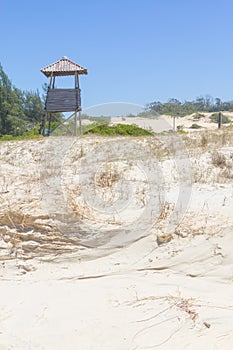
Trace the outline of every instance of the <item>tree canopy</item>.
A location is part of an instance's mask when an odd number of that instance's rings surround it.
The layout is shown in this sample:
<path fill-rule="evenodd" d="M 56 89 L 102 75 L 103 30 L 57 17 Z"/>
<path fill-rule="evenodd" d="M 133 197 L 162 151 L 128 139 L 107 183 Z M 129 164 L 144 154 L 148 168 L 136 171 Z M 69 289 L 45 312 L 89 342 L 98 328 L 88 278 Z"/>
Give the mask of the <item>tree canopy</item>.
<path fill-rule="evenodd" d="M 182 116 L 194 113 L 203 112 L 208 112 L 229 111 L 233 111 L 233 101 L 225 102 L 221 101 L 221 99 L 217 98 L 213 99 L 211 96 L 207 95 L 208 96 L 202 96 L 197 98 L 193 101 L 189 101 L 181 102 L 178 100 L 173 98 L 164 103 L 158 101 L 152 102 L 147 105 L 148 110 L 155 112 L 162 115 L 162 114 Z"/>
<path fill-rule="evenodd" d="M 10 80 L 4 71 L 0 64 L 0 135 L 9 135 L 18 136 L 23 134 L 24 132 L 33 128 L 39 123 L 41 122 L 43 116 L 44 110 L 43 103 L 41 99 L 38 91 L 35 92 L 23 91 L 13 86 Z"/>

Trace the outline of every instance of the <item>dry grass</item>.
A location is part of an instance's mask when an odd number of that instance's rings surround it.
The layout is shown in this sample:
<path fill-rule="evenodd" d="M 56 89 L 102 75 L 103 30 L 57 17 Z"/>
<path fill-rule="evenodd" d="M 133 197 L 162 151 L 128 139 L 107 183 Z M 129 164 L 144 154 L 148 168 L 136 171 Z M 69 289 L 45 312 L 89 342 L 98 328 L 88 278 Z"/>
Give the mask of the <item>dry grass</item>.
<path fill-rule="evenodd" d="M 217 151 L 216 151 L 212 153 L 212 164 L 215 166 L 222 168 L 226 166 L 226 156 L 223 154 Z"/>
<path fill-rule="evenodd" d="M 199 318 L 199 314 L 195 308 L 195 306 L 200 306 L 195 303 L 195 299 L 191 298 L 184 298 L 179 295 L 178 297 L 168 295 L 170 296 L 163 296 L 159 297 L 153 296 L 137 299 L 136 303 L 142 306 L 145 302 L 162 301 L 169 305 L 167 305 L 161 310 L 155 314 L 147 318 L 142 319 L 137 321 L 137 323 L 147 323 L 149 324 L 142 328 L 133 336 L 133 341 L 136 341 L 136 338 L 148 332 L 148 330 L 153 329 L 160 326 L 160 325 L 171 321 L 175 323 L 181 321 L 181 316 L 183 313 L 186 318 L 192 321 L 194 327 L 198 318 Z M 180 328 L 179 327 L 172 331 L 171 331 L 170 335 L 160 343 L 149 346 L 148 348 L 153 348 L 158 347 L 163 345 L 170 340 L 173 335 L 178 332 Z M 209 329 L 211 325 L 207 322 L 203 322 L 203 325 Z M 177 310 L 178 314 L 174 314 L 172 311 Z M 156 319 L 158 320 L 155 322 L 151 322 Z M 180 316 L 180 312 L 182 313 Z"/>
<path fill-rule="evenodd" d="M 16 258 L 26 260 L 36 257 L 41 257 L 49 254 L 54 255 L 61 254 L 72 251 L 73 252 L 80 249 L 77 244 L 77 242 L 70 237 L 66 237 L 59 232 L 55 226 L 50 226 L 49 219 L 47 216 L 35 217 L 19 214 L 15 212 L 8 212 L 0 217 L 0 246 L 1 248 L 0 261 L 12 259 Z"/>
<path fill-rule="evenodd" d="M 220 168 L 219 176 L 218 178 L 218 182 L 224 182 L 224 179 L 231 180 L 233 177 L 233 153 L 226 155 L 224 153 L 217 151 L 216 151 L 212 153 L 212 163 L 215 167 Z"/>
<path fill-rule="evenodd" d="M 98 187 L 103 188 L 107 188 L 111 187 L 121 179 L 121 174 L 119 170 L 118 170 L 116 166 L 110 164 L 110 165 L 105 166 L 100 172 L 96 174 L 95 181 L 95 183 Z"/>
<path fill-rule="evenodd" d="M 190 155 L 195 154 L 193 155 L 200 154 L 203 150 L 209 151 L 213 151 L 219 148 L 227 146 L 233 146 L 233 131 L 232 127 L 224 127 L 220 130 L 196 131 L 190 134 L 180 135 L 184 142 L 186 148 L 189 152 Z"/>

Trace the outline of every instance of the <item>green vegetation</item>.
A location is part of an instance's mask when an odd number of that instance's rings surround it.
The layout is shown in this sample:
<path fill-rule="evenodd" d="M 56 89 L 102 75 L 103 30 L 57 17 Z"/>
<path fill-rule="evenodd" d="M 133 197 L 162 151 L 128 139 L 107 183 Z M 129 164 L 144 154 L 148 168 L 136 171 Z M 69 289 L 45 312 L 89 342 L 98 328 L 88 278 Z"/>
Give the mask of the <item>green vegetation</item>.
<path fill-rule="evenodd" d="M 153 102 L 147 105 L 148 110 L 155 112 L 161 115 L 163 114 L 168 115 L 184 116 L 190 114 L 202 112 L 208 112 L 229 111 L 233 111 L 233 101 L 225 102 L 221 101 L 221 99 L 217 98 L 213 99 L 212 97 L 208 95 L 204 97 L 199 97 L 192 101 L 187 101 L 183 102 L 183 103 L 176 99 L 169 99 L 168 102 L 162 103 L 158 101 L 157 102 Z"/>
<path fill-rule="evenodd" d="M 19 136 L 5 135 L 0 137 L 0 142 L 3 141 L 19 140 L 32 139 L 36 139 L 44 137 L 42 135 L 37 133 L 38 134 L 31 134 L 30 132 L 28 133 L 24 133 L 24 134 Z"/>
<path fill-rule="evenodd" d="M 37 125 L 36 127 L 30 130 L 25 132 L 21 135 L 13 136 L 15 135 L 5 134 L 0 136 L 0 141 L 20 140 L 27 139 L 32 139 L 39 138 L 43 137 L 39 132 L 40 125 Z"/>
<path fill-rule="evenodd" d="M 37 134 L 39 133 L 39 126 L 41 123 L 44 113 L 44 104 L 40 96 L 38 91 L 34 92 L 30 91 L 23 91 L 13 86 L 10 80 L 4 71 L 0 63 L 0 139 L 7 139 L 10 137 L 19 137 L 23 138 L 35 135 L 34 131 L 36 130 Z M 59 119 L 61 120 L 62 118 L 61 114 L 58 114 L 54 120 Z"/>
<path fill-rule="evenodd" d="M 0 136 L 4 135 L 21 136 L 26 132 L 34 128 L 40 121 L 43 114 L 43 104 L 40 97 L 38 92 L 24 92 L 14 87 L 9 79 L 3 70 L 2 66 L 0 64 Z"/>
<path fill-rule="evenodd" d="M 195 123 L 193 124 L 192 124 L 190 128 L 193 129 L 198 129 L 203 128 L 201 126 Z"/>
<path fill-rule="evenodd" d="M 152 132 L 149 131 L 141 128 L 136 125 L 121 124 L 113 125 L 115 126 L 110 126 L 107 124 L 98 124 L 94 126 L 90 126 L 89 130 L 85 130 L 84 134 L 95 134 L 109 136 L 119 136 L 117 135 L 126 136 L 141 136 L 152 135 Z"/>
<path fill-rule="evenodd" d="M 219 113 L 213 113 L 210 117 L 211 121 L 217 123 L 218 123 L 219 117 Z M 222 115 L 222 124 L 226 124 L 231 122 L 231 120 L 228 116 L 224 115 Z"/>
<path fill-rule="evenodd" d="M 182 129 L 178 129 L 178 132 L 181 134 L 187 134 L 187 132 Z"/>
<path fill-rule="evenodd" d="M 147 110 L 136 115 L 130 114 L 125 117 L 130 118 L 139 117 L 141 118 L 156 119 L 159 117 L 159 113 L 158 113 L 155 111 L 151 109 L 149 110 Z"/>
<path fill-rule="evenodd" d="M 23 91 L 15 87 L 10 80 L 0 64 L 0 140 L 31 138 L 37 137 L 41 131 L 40 127 L 44 116 L 44 95 L 42 99 L 38 91 Z M 195 98 L 197 100 L 181 102 L 173 98 L 164 103 L 158 101 L 148 104 L 145 111 L 136 115 L 131 114 L 126 117 L 134 117 L 157 118 L 160 114 L 179 116 L 181 117 L 190 114 L 195 114 L 192 121 L 197 121 L 202 118 L 205 112 L 213 113 L 210 118 L 214 122 L 218 122 L 218 111 L 233 111 L 233 101 L 224 102 L 219 98 L 214 99 L 209 96 Z M 93 133 L 103 135 L 129 135 L 133 136 L 152 135 L 151 131 L 145 130 L 135 125 L 129 125 L 119 124 L 115 126 L 109 126 L 110 118 L 106 116 L 97 116 L 95 117 L 82 114 L 82 119 L 88 119 L 95 123 L 88 126 L 83 126 L 83 130 L 85 134 L 89 134 Z M 51 124 L 46 123 L 46 129 L 54 130 L 54 135 L 73 134 L 74 121 L 70 120 L 66 122 L 63 118 L 62 113 L 52 114 Z M 227 115 L 222 115 L 222 124 L 230 123 L 231 121 Z M 190 128 L 195 129 L 200 127 L 198 124 L 193 124 Z M 59 127 L 61 121 L 63 125 Z M 180 127 L 180 133 L 183 127 Z M 125 120 L 126 116 L 121 119 Z M 44 89 L 46 92 L 46 85 Z"/>

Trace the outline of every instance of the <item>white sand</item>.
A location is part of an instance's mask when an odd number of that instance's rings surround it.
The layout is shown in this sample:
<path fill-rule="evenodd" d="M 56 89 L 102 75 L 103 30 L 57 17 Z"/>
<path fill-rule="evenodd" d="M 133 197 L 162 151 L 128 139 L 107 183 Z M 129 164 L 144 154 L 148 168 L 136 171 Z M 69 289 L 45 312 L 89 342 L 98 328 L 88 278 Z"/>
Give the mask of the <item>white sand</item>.
<path fill-rule="evenodd" d="M 0 143 L 1 170 L 0 181 L 1 190 L 0 231 L 0 350 L 55 349 L 106 350 L 183 349 L 233 349 L 233 270 L 232 235 L 233 229 L 232 202 L 233 196 L 232 179 L 224 177 L 223 168 L 215 167 L 210 160 L 213 149 L 223 152 L 230 161 L 233 150 L 231 145 L 220 145 L 217 141 L 208 144 L 206 149 L 191 144 L 188 149 L 193 172 L 192 196 L 184 218 L 173 233 L 171 242 L 157 246 L 157 235 L 165 229 L 168 218 L 172 214 L 177 194 L 175 190 L 179 181 L 172 159 L 164 159 L 161 164 L 165 178 L 165 192 L 167 208 L 145 237 L 124 247 L 105 251 L 100 248 L 77 247 L 73 242 L 64 242 L 61 235 L 54 230 L 52 217 L 46 217 L 46 206 L 42 199 L 40 162 L 47 145 L 47 140 Z M 107 218 L 89 210 L 81 200 L 76 176 L 80 168 L 80 148 L 85 153 L 93 150 L 94 145 L 104 143 L 107 139 L 85 138 L 74 143 L 66 160 L 62 174 L 64 187 L 69 205 L 78 207 L 87 223 L 98 224 L 98 220 L 108 228 Z M 144 188 L 138 173 L 137 183 L 139 190 Z M 145 139 L 143 144 L 150 142 Z"/>
<path fill-rule="evenodd" d="M 139 117 L 134 118 L 132 117 L 115 117 L 111 118 L 111 123 L 112 125 L 120 123 L 123 124 L 135 124 L 145 129 L 151 130 L 155 132 L 161 132 L 165 131 L 172 130 L 174 126 L 174 121 L 173 117 L 166 115 L 162 115 L 157 118 L 152 119 Z M 198 120 L 195 119 L 195 113 L 184 117 L 175 117 L 175 128 L 182 126 L 182 129 L 187 132 L 195 131 L 195 129 L 189 128 L 194 124 L 198 124 L 201 128 L 201 130 L 213 130 L 218 128 L 217 123 L 211 122 L 210 117 L 212 113 L 203 113 L 203 117 Z M 223 114 L 226 115 L 233 120 L 233 112 L 227 112 Z M 224 125 L 229 125 L 228 123 Z"/>

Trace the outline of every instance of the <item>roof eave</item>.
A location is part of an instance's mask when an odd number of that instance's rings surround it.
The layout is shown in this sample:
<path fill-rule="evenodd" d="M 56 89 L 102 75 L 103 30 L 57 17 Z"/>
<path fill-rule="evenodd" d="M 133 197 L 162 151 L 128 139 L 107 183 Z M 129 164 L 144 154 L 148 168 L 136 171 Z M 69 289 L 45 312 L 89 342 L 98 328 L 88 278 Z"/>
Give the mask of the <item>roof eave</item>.
<path fill-rule="evenodd" d="M 77 71 L 62 71 L 64 72 L 58 71 L 46 71 L 42 69 L 40 70 L 46 77 L 59 76 L 64 76 L 77 75 L 75 74 L 80 75 L 87 75 L 88 73 L 87 69 L 85 69 Z"/>

